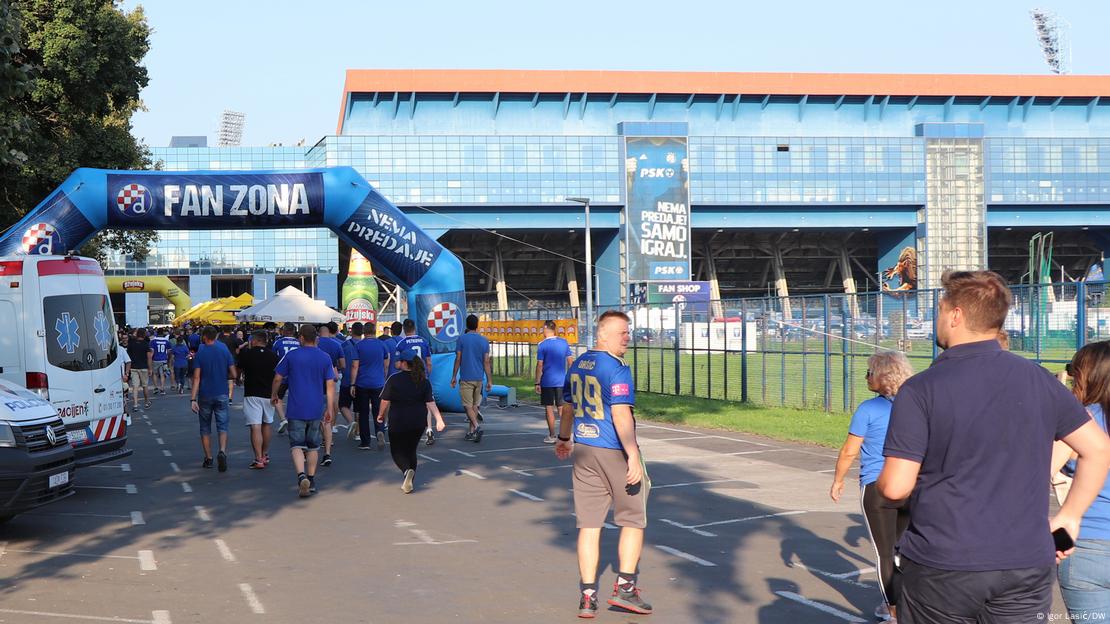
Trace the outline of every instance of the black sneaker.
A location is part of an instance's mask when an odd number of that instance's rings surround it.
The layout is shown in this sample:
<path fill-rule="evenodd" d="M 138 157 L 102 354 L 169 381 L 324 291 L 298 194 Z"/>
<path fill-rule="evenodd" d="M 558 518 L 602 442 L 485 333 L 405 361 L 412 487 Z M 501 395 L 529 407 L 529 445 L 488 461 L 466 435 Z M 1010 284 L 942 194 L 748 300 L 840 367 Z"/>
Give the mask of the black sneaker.
<path fill-rule="evenodd" d="M 477 413 L 477 417 L 476 417 L 478 422 L 483 422 L 484 420 L 483 416 L 480 411 L 478 412 Z"/>
<path fill-rule="evenodd" d="M 480 443 L 484 432 L 480 426 L 473 433 L 472 441 L 476 443 Z"/>
<path fill-rule="evenodd" d="M 318 491 L 315 480 L 314 476 L 309 476 L 308 478 L 310 486 L 308 491 L 312 494 L 316 494 Z"/>
<path fill-rule="evenodd" d="M 580 600 L 578 618 L 589 619 L 595 618 L 598 610 L 598 601 L 596 592 L 588 593 L 582 591 Z"/>
<path fill-rule="evenodd" d="M 425 444 L 429 446 L 435 444 L 435 437 L 433 432 L 429 428 L 426 432 L 426 437 Z"/>
<path fill-rule="evenodd" d="M 303 498 L 310 496 L 311 483 L 307 476 L 301 476 L 298 481 L 298 492 L 299 496 Z"/>
<path fill-rule="evenodd" d="M 623 585 L 615 583 L 613 593 L 608 602 L 609 605 L 624 609 L 631 612 L 639 614 L 652 614 L 652 609 L 651 605 L 645 602 L 640 596 L 640 589 L 631 583 Z"/>
<path fill-rule="evenodd" d="M 466 434 L 465 433 L 464 440 L 467 441 L 473 441 L 474 439 L 475 432 L 471 431 Z"/>
<path fill-rule="evenodd" d="M 367 444 L 360 444 L 358 447 L 359 450 L 363 450 L 367 451 L 371 450 L 371 447 Z"/>
<path fill-rule="evenodd" d="M 322 466 L 332 466 L 332 458 L 330 454 L 324 454 L 320 462 Z"/>
<path fill-rule="evenodd" d="M 202 468 L 208 469 L 212 468 L 213 464 L 213 459 L 210 457 L 205 457 L 202 463 Z"/>
<path fill-rule="evenodd" d="M 222 473 L 227 471 L 227 459 L 226 454 L 222 451 L 220 451 L 217 456 L 217 461 L 218 471 Z"/>

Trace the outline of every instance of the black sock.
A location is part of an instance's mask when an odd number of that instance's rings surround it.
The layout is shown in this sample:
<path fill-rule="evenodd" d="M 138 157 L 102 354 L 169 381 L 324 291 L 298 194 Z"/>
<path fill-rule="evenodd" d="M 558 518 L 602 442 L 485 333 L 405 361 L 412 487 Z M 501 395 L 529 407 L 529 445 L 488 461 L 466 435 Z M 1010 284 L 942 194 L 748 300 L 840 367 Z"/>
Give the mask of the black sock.
<path fill-rule="evenodd" d="M 303 472 L 299 472 L 297 476 L 297 478 L 298 482 L 303 479 L 306 478 L 306 474 Z"/>
<path fill-rule="evenodd" d="M 637 573 L 631 573 L 619 572 L 617 579 L 617 584 L 623 586 L 636 586 L 637 577 Z"/>
<path fill-rule="evenodd" d="M 591 590 L 593 594 L 597 594 L 598 588 L 598 584 L 596 581 L 592 583 L 584 583 L 580 581 L 580 592 L 584 593 Z"/>

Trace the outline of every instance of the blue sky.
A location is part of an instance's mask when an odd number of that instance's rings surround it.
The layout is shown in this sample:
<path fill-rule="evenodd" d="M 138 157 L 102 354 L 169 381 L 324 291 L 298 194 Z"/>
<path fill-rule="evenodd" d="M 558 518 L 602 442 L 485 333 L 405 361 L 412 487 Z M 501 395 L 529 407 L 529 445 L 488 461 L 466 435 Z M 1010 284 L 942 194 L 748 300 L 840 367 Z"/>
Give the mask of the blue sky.
<path fill-rule="evenodd" d="M 1047 73 L 1027 11 L 1035 4 L 1019 0 L 845 1 L 770 2 L 682 0 L 521 2 L 496 0 L 383 2 L 202 0 L 153 0 L 143 3 L 127 0 L 121 4 L 127 11 L 142 4 L 154 31 L 146 62 L 151 82 L 141 95 L 148 110 L 134 116 L 134 134 L 151 146 L 167 146 L 171 135 L 208 134 L 212 145 L 220 112 L 227 107 L 247 113 L 243 145 L 292 144 L 303 137 L 310 144 L 335 130 L 346 68 L 591 69 L 706 71 L 780 71 L 938 73 Z M 1061 0 L 1040 5 L 1070 20 L 1074 74 L 1104 74 L 1108 72 L 1110 3 L 1100 0 Z"/>

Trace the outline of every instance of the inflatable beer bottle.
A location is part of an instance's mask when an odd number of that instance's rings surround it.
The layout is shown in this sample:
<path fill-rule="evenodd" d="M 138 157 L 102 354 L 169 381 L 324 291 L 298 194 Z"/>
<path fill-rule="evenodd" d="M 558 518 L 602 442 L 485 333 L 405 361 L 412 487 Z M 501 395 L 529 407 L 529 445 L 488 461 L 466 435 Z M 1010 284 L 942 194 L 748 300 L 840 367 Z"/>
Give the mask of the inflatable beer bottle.
<path fill-rule="evenodd" d="M 352 249 L 347 277 L 343 284 L 341 302 L 348 323 L 359 322 L 376 322 L 376 311 L 378 304 L 378 286 L 369 261 L 356 250 Z"/>

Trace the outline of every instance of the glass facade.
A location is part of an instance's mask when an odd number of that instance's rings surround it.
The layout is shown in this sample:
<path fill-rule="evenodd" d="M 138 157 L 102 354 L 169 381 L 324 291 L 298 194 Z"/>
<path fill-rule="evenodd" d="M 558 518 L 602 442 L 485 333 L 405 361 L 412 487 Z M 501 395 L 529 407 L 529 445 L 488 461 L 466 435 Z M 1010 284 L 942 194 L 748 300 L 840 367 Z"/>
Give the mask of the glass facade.
<path fill-rule="evenodd" d="M 928 139 L 926 167 L 927 177 L 927 203 L 919 212 L 920 220 L 924 223 L 926 236 L 924 240 L 919 239 L 919 258 L 924 258 L 924 271 L 919 273 L 920 283 L 930 288 L 939 286 L 941 276 L 945 270 L 976 270 L 987 266 L 986 247 L 986 209 L 983 197 L 984 182 L 983 139 Z"/>
<path fill-rule="evenodd" d="M 922 204 L 925 200 L 924 141 L 913 138 L 779 137 L 691 137 L 691 201 L 696 204 L 788 204 L 811 203 L 851 204 Z"/>
<path fill-rule="evenodd" d="M 988 200 L 993 203 L 1013 203 L 1017 204 L 1081 202 L 1100 203 L 1110 202 L 1110 138 L 1069 138 L 1043 139 L 992 138 L 987 141 Z"/>
<path fill-rule="evenodd" d="M 597 203 L 619 203 L 621 199 L 620 151 L 618 137 L 560 136 L 328 136 L 312 149 L 308 157 L 311 166 L 352 166 L 370 181 L 385 197 L 398 204 L 480 203 L 522 205 L 541 203 L 563 203 L 566 196 L 589 196 Z"/>

